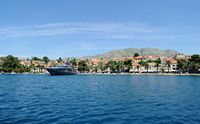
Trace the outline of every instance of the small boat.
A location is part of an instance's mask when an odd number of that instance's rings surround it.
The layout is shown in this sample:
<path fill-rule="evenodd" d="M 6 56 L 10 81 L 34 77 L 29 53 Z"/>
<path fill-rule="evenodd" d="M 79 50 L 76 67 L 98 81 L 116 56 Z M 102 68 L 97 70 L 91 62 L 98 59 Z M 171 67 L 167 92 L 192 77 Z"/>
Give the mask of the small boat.
<path fill-rule="evenodd" d="M 51 75 L 73 75 L 77 74 L 76 71 L 70 66 L 68 65 L 65 65 L 61 66 L 49 67 L 45 68 L 50 74 Z"/>

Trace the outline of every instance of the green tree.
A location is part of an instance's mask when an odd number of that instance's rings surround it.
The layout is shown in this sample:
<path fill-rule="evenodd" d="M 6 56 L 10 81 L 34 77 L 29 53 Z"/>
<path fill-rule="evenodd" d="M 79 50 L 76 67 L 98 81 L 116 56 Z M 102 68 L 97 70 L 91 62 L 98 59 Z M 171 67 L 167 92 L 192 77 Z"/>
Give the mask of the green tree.
<path fill-rule="evenodd" d="M 9 55 L 3 58 L 3 63 L 2 64 L 3 68 L 7 68 L 9 72 L 10 72 L 16 68 L 19 68 L 20 66 L 20 61 L 15 57 L 11 55 Z"/>
<path fill-rule="evenodd" d="M 194 54 L 193 56 L 192 54 L 190 61 L 193 62 L 199 63 L 200 61 L 200 55 L 196 54 Z"/>
<path fill-rule="evenodd" d="M 158 74 L 158 70 L 159 68 L 161 63 L 161 59 L 159 57 L 156 61 L 155 59 L 155 67 L 157 68 L 157 72 Z"/>
<path fill-rule="evenodd" d="M 60 56 L 57 60 L 58 63 L 63 63 L 63 61 L 61 57 Z"/>
<path fill-rule="evenodd" d="M 125 66 L 123 61 L 119 61 L 115 63 L 117 64 L 115 66 L 118 73 L 124 72 L 124 68 Z"/>
<path fill-rule="evenodd" d="M 25 66 L 22 66 L 20 63 L 20 62 L 17 57 L 11 56 L 13 55 L 9 55 L 7 56 L 2 58 L 2 60 L 1 71 L 6 72 L 18 72 L 16 73 L 28 72 L 29 71 L 29 67 Z"/>
<path fill-rule="evenodd" d="M 117 70 L 117 62 L 112 60 L 110 60 L 106 65 L 107 68 L 110 68 L 111 72 L 111 73 L 115 73 Z"/>
<path fill-rule="evenodd" d="M 190 72 L 193 73 L 199 73 L 200 65 L 200 55 L 196 54 L 195 54 L 191 56 L 190 63 Z"/>
<path fill-rule="evenodd" d="M 143 61 L 143 60 L 139 62 L 140 65 L 144 67 L 145 67 L 145 68 L 147 71 L 148 74 L 149 65 L 148 61 Z"/>
<path fill-rule="evenodd" d="M 124 65 L 127 69 L 128 73 L 132 67 L 132 60 L 129 59 L 129 60 L 124 61 Z"/>
<path fill-rule="evenodd" d="M 43 60 L 45 63 L 46 64 L 50 62 L 50 60 L 46 55 L 45 57 L 44 55 Z"/>
<path fill-rule="evenodd" d="M 41 61 L 41 59 L 37 57 L 32 57 L 32 60 L 37 61 Z"/>
<path fill-rule="evenodd" d="M 134 57 L 138 57 L 139 55 L 140 54 L 136 52 L 134 55 Z"/>
<path fill-rule="evenodd" d="M 78 71 L 83 72 L 89 71 L 89 66 L 88 68 L 87 61 L 85 60 L 80 60 L 78 63 Z"/>
<path fill-rule="evenodd" d="M 183 59 L 179 59 L 178 61 L 177 59 L 177 66 L 178 68 L 182 73 L 189 72 L 189 68 L 190 62 L 187 60 Z"/>
<path fill-rule="evenodd" d="M 97 70 L 100 69 L 101 71 L 105 71 L 106 67 L 106 66 L 103 62 L 99 62 L 97 66 Z"/>
<path fill-rule="evenodd" d="M 77 59 L 74 58 L 69 61 L 72 65 L 74 67 L 78 66 L 77 65 Z"/>
<path fill-rule="evenodd" d="M 171 63 L 171 61 L 166 61 L 165 64 L 166 65 L 168 69 L 168 74 L 170 69 Z"/>

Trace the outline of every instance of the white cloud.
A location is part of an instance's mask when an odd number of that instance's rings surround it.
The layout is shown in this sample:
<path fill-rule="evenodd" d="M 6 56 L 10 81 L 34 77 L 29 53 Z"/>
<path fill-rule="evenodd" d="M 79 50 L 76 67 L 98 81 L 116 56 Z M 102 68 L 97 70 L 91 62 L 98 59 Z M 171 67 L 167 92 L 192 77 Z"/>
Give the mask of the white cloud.
<path fill-rule="evenodd" d="M 8 27 L 0 28 L 0 37 L 3 38 L 23 37 L 31 37 L 46 36 L 65 35 L 74 34 L 85 33 L 89 35 L 94 35 L 97 37 L 113 38 L 120 39 L 126 39 L 137 37 L 141 35 L 149 34 L 157 32 L 157 29 L 151 27 L 147 25 L 136 23 L 49 23 L 51 24 L 34 25 L 22 26 Z"/>

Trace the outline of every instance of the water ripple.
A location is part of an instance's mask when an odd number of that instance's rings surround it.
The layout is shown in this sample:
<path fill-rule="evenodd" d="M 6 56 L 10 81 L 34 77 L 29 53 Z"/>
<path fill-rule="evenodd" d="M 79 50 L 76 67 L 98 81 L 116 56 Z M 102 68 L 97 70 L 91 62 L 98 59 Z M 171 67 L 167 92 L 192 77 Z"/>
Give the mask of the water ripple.
<path fill-rule="evenodd" d="M 80 123 L 114 123 L 112 124 L 121 123 L 200 123 L 200 77 L 196 76 L 127 76 L 92 75 L 61 76 L 54 77 L 46 75 L 0 75 L 0 123 Z"/>

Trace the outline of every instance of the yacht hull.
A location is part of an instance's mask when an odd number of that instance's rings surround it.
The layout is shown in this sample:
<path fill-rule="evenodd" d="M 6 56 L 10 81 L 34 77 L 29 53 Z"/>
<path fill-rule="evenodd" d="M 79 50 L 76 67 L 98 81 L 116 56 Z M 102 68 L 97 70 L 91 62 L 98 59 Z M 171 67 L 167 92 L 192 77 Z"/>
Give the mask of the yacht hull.
<path fill-rule="evenodd" d="M 77 73 L 73 71 L 69 71 L 65 69 L 58 69 L 46 68 L 46 69 L 49 73 L 51 75 L 73 75 L 77 74 Z"/>

